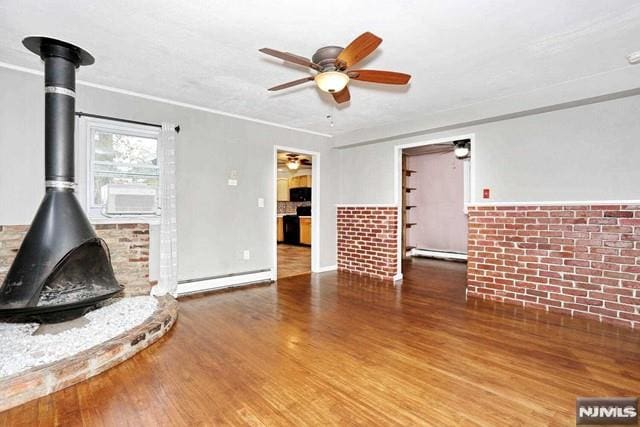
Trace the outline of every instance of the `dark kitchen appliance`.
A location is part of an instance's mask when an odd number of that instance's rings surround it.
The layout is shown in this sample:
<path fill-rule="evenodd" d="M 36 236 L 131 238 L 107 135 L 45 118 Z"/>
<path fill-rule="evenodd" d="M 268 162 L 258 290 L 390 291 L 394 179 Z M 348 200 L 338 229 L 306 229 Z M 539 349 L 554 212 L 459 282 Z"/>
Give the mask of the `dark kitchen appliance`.
<path fill-rule="evenodd" d="M 299 245 L 300 243 L 300 223 L 299 216 L 311 216 L 311 206 L 300 206 L 296 208 L 296 215 L 287 215 L 283 216 L 283 225 L 284 243 Z"/>
<path fill-rule="evenodd" d="M 284 215 L 283 218 L 283 225 L 284 243 L 293 244 L 299 244 L 300 231 L 299 224 L 299 219 L 298 215 Z"/>
<path fill-rule="evenodd" d="M 307 201 L 311 201 L 312 191 L 311 187 L 298 187 L 296 188 L 292 188 L 288 191 L 290 191 L 290 201 L 295 202 Z"/>
<path fill-rule="evenodd" d="M 311 206 L 298 206 L 296 209 L 297 215 L 300 216 L 311 216 Z"/>
<path fill-rule="evenodd" d="M 74 149 L 75 71 L 79 66 L 92 64 L 95 59 L 87 52 L 66 42 L 43 37 L 28 37 L 23 40 L 24 47 L 42 57 L 45 69 L 45 196 L 0 289 L 0 317 L 18 320 L 58 321 L 80 316 L 101 302 L 121 292 L 122 286 L 117 282 L 111 265 L 108 247 L 102 239 L 98 238 L 74 194 Z"/>

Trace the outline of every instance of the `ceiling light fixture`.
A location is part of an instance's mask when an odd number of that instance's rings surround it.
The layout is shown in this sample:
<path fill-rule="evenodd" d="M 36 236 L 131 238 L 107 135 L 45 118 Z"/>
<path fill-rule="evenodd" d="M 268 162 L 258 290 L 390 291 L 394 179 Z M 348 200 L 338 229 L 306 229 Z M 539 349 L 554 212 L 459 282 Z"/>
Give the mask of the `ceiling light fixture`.
<path fill-rule="evenodd" d="M 337 93 L 343 90 L 346 86 L 349 81 L 349 76 L 344 73 L 336 71 L 327 71 L 319 74 L 315 76 L 315 81 L 318 87 L 323 91 L 329 93 Z"/>
<path fill-rule="evenodd" d="M 454 146 L 455 146 L 454 151 L 455 156 L 459 159 L 464 159 L 470 156 L 470 141 L 469 139 L 465 139 L 463 140 L 458 140 L 453 142 Z"/>
<path fill-rule="evenodd" d="M 300 161 L 296 159 L 291 159 L 287 162 L 286 166 L 287 164 L 288 169 L 294 171 L 299 169 L 300 165 Z"/>

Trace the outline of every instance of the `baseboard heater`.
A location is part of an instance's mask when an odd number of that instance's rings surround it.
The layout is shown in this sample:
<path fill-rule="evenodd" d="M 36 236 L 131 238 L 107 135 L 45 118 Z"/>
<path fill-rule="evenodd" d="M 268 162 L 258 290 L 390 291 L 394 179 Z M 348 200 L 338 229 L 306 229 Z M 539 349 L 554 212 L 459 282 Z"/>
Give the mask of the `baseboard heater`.
<path fill-rule="evenodd" d="M 467 254 L 459 252 L 446 251 L 430 249 L 413 248 L 410 252 L 410 256 L 424 257 L 458 261 L 462 262 L 467 260 Z"/>
<path fill-rule="evenodd" d="M 271 269 L 259 269 L 250 271 L 198 278 L 179 280 L 175 296 L 181 296 L 196 293 L 227 288 L 253 285 L 258 283 L 273 282 L 272 278 Z"/>

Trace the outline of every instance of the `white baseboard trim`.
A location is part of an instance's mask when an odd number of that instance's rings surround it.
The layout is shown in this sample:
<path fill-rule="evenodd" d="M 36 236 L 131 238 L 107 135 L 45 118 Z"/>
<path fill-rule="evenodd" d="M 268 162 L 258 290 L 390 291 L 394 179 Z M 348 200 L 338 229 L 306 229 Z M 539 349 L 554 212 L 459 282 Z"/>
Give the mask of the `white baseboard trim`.
<path fill-rule="evenodd" d="M 189 294 L 227 288 L 244 286 L 264 282 L 272 281 L 272 273 L 270 269 L 263 271 L 244 274 L 232 275 L 218 277 L 200 280 L 188 281 L 183 283 L 179 283 L 174 296 L 181 296 Z"/>
<path fill-rule="evenodd" d="M 410 252 L 412 256 L 421 256 L 437 258 L 450 259 L 463 260 L 467 260 L 467 255 L 465 254 L 457 253 L 453 252 L 437 251 L 422 249 L 413 248 Z"/>
<path fill-rule="evenodd" d="M 314 273 L 322 273 L 326 272 L 333 271 L 337 270 L 337 265 L 331 265 L 329 266 L 321 267 L 315 271 L 312 272 Z"/>

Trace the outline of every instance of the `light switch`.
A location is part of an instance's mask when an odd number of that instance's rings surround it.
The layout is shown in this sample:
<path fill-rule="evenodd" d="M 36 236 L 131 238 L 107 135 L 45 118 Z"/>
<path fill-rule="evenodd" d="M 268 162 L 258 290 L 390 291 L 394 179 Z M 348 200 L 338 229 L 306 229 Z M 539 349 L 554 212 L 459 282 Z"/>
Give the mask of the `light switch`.
<path fill-rule="evenodd" d="M 264 208 L 264 198 L 258 198 L 258 207 L 260 208 Z"/>
<path fill-rule="evenodd" d="M 228 185 L 231 186 L 237 186 L 238 182 L 236 179 L 228 179 Z"/>

